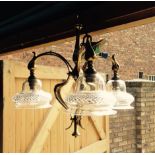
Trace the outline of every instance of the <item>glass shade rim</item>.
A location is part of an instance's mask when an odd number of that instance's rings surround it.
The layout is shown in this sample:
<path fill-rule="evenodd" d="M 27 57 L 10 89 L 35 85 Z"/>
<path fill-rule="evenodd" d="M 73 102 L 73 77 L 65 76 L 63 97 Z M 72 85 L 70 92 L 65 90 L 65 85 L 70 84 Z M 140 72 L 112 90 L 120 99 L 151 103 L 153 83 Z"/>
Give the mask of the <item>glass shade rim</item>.
<path fill-rule="evenodd" d="M 73 115 L 86 116 L 101 116 L 114 115 L 118 112 L 112 109 L 110 109 L 108 110 L 109 109 L 105 110 L 107 109 L 103 110 L 97 110 L 99 111 L 95 110 L 97 111 L 85 110 L 81 110 L 80 112 L 76 112 L 76 109 L 73 109 L 69 108 L 69 109 L 64 111 L 67 113 L 69 113 Z"/>
<path fill-rule="evenodd" d="M 52 107 L 51 103 L 52 97 L 53 96 L 49 93 L 42 90 L 30 90 L 25 92 L 23 91 L 19 92 L 21 93 L 16 93 L 16 95 L 12 97 L 12 101 L 13 101 L 16 108 L 19 109 L 35 109 L 44 108 L 48 108 Z"/>
<path fill-rule="evenodd" d="M 47 103 L 44 105 L 19 105 L 15 104 L 15 107 L 18 109 L 43 109 L 50 108 L 53 106 L 49 103 L 48 105 Z"/>
<path fill-rule="evenodd" d="M 134 109 L 134 107 L 129 105 L 129 106 L 122 105 L 124 106 L 119 105 L 117 106 L 115 106 L 111 109 L 118 110 L 125 110 Z"/>

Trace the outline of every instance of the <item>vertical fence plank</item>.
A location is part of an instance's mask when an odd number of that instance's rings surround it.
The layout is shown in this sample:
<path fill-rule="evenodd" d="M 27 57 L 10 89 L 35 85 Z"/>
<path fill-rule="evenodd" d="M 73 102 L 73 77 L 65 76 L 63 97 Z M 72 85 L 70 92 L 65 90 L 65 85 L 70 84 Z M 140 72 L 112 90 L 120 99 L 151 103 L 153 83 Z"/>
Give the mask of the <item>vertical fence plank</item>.
<path fill-rule="evenodd" d="M 86 130 L 88 121 L 88 116 L 87 118 L 86 116 L 82 118 L 82 124 L 84 129 L 81 129 L 81 145 L 80 149 L 86 146 L 87 144 L 87 140 L 86 136 L 87 138 L 87 134 Z"/>
<path fill-rule="evenodd" d="M 63 145 L 64 137 L 62 133 L 63 133 L 64 122 L 63 121 L 64 114 L 63 113 L 63 109 L 61 109 L 58 122 L 59 126 L 58 124 L 59 132 L 57 133 L 61 136 L 58 136 L 58 141 L 59 145 L 58 143 L 59 147 L 58 153 L 59 151 L 59 153 L 63 153 Z M 52 134 L 52 133 L 51 132 L 51 134 Z"/>
<path fill-rule="evenodd" d="M 69 137 L 71 133 L 70 134 L 70 130 L 66 130 L 66 129 L 70 124 L 70 120 L 69 122 L 70 118 L 70 115 L 68 113 L 64 113 L 63 122 L 64 126 L 63 124 L 63 138 L 64 136 L 63 141 L 63 151 L 65 152 L 69 152 Z"/>
<path fill-rule="evenodd" d="M 104 124 L 104 130 L 106 134 L 106 139 L 107 143 L 106 147 L 107 145 L 107 152 L 110 152 L 110 142 L 109 138 L 110 140 L 109 135 L 109 116 L 105 116 L 104 118 L 103 116 Z"/>
<path fill-rule="evenodd" d="M 15 121 L 15 129 L 16 135 L 15 133 L 16 145 L 16 152 L 25 152 L 25 138 L 26 140 L 25 133 L 25 110 L 23 109 L 15 109 L 16 118 L 15 119 L 16 123 Z M 15 80 L 16 92 L 18 92 L 22 86 L 22 83 L 26 80 L 24 79 L 17 79 Z"/>
<path fill-rule="evenodd" d="M 49 132 L 47 138 L 47 139 L 44 145 L 42 152 L 46 153 L 49 152 L 50 152 L 50 130 L 47 132 Z M 42 80 L 42 89 L 46 92 L 50 92 L 51 87 L 50 84 L 51 84 L 50 80 Z M 47 112 L 48 114 L 49 109 L 47 108 L 48 109 L 44 108 L 46 109 L 42 109 L 44 117 L 44 119 L 45 119 Z"/>
<path fill-rule="evenodd" d="M 3 132 L 4 130 L 3 142 L 4 146 L 3 148 L 4 152 L 15 152 L 15 111 L 13 109 L 13 105 L 11 100 L 13 95 L 14 95 L 15 91 L 15 87 L 14 70 L 14 66 L 13 66 L 9 63 L 7 61 L 2 64 L 4 64 L 3 69 L 4 69 L 3 72 L 3 91 L 4 97 L 3 95 L 4 104 L 3 113 L 4 123 Z"/>

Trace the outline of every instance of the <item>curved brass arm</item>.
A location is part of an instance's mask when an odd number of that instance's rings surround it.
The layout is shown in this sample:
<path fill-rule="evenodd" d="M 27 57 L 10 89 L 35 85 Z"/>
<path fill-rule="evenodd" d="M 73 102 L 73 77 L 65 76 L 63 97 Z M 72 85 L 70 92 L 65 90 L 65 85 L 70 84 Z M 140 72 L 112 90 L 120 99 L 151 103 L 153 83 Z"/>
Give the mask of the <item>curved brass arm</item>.
<path fill-rule="evenodd" d="M 33 58 L 31 60 L 28 65 L 28 69 L 30 70 L 30 75 L 28 79 L 29 83 L 31 89 L 33 89 L 35 83 L 34 82 L 36 78 L 34 74 L 35 64 L 35 60 L 42 56 L 50 55 L 51 56 L 55 56 L 61 59 L 66 65 L 68 69 L 68 78 L 63 82 L 56 85 L 54 89 L 55 96 L 56 98 L 62 106 L 66 109 L 68 109 L 68 106 L 67 106 L 62 98 L 61 93 L 61 88 L 65 85 L 67 84 L 69 78 L 72 74 L 73 69 L 71 65 L 69 63 L 64 57 L 57 53 L 50 51 L 48 52 L 42 53 L 36 56 L 35 52 L 33 52 L 34 54 Z"/>
<path fill-rule="evenodd" d="M 33 52 L 34 56 L 33 57 L 30 61 L 28 65 L 28 69 L 30 70 L 30 69 L 34 68 L 35 62 L 35 60 L 42 56 L 50 55 L 51 56 L 55 56 L 61 59 L 66 65 L 68 69 L 69 70 L 73 70 L 72 66 L 71 66 L 67 60 L 61 55 L 57 53 L 50 51 L 48 52 L 42 53 L 36 56 L 35 52 Z"/>
<path fill-rule="evenodd" d="M 67 81 L 66 79 L 64 82 L 63 82 L 55 85 L 54 89 L 54 93 L 56 98 L 63 107 L 64 107 L 67 111 L 68 107 L 64 101 L 61 95 L 61 91 L 62 87 L 66 85 L 68 82 L 70 75 L 68 75 Z"/>

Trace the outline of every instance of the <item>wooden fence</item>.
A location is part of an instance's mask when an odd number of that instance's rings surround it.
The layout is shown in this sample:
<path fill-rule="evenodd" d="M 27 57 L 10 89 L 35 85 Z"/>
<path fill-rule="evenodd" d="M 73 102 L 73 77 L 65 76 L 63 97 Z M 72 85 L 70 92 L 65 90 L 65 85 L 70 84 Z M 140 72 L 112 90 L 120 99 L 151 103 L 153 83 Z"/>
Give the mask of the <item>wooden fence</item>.
<path fill-rule="evenodd" d="M 0 137 L 2 142 L 1 151 L 6 153 L 9 152 L 67 152 L 109 152 L 109 122 L 108 117 L 83 117 L 82 122 L 85 130 L 81 129 L 81 136 L 75 138 L 71 136 L 73 128 L 66 130 L 64 129 L 70 125 L 70 115 L 64 112 L 63 108 L 57 101 L 54 97 L 53 91 L 55 84 L 61 81 L 66 78 L 64 74 L 68 71 L 63 68 L 44 66 L 38 66 L 36 72 L 37 77 L 42 80 L 43 88 L 44 90 L 52 93 L 53 97 L 52 103 L 53 107 L 50 109 L 36 109 L 38 110 L 30 109 L 16 109 L 12 101 L 12 96 L 14 96 L 17 92 L 21 91 L 22 84 L 29 75 L 29 71 L 27 69 L 27 65 L 21 62 L 9 61 L 0 61 L 0 68 L 1 76 L 0 74 L 1 86 L 0 92 L 1 104 L 1 110 L 3 115 L 1 115 L 1 136 Z M 69 91 L 69 85 L 65 88 L 64 95 Z"/>

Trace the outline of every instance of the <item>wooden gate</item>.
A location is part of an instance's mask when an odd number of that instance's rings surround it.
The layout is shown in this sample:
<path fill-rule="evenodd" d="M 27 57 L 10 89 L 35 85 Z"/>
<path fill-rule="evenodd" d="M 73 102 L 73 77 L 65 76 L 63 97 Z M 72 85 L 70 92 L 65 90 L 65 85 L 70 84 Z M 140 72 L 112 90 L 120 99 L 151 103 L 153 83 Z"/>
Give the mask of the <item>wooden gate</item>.
<path fill-rule="evenodd" d="M 7 61 L 1 61 L 1 69 L 3 73 L 2 77 L 3 85 L 3 92 L 1 92 L 1 97 L 3 97 L 3 128 L 3 152 L 96 152 L 94 153 L 103 152 L 109 152 L 109 122 L 108 117 L 83 117 L 82 122 L 85 130 L 81 129 L 81 136 L 75 138 L 71 136 L 73 129 L 65 130 L 70 124 L 70 115 L 65 113 L 62 107 L 56 100 L 53 93 L 54 85 L 59 82 L 66 78 L 64 74 L 68 71 L 63 68 L 44 66 L 39 66 L 35 73 L 37 77 L 42 80 L 43 88 L 46 91 L 51 92 L 54 98 L 52 102 L 53 107 L 50 109 L 41 109 L 35 110 L 29 109 L 15 109 L 15 108 L 12 102 L 12 98 L 17 92 L 21 91 L 22 84 L 25 79 L 29 76 L 29 72 L 27 69 L 27 65 L 21 62 Z M 64 89 L 69 90 L 69 87 Z"/>

